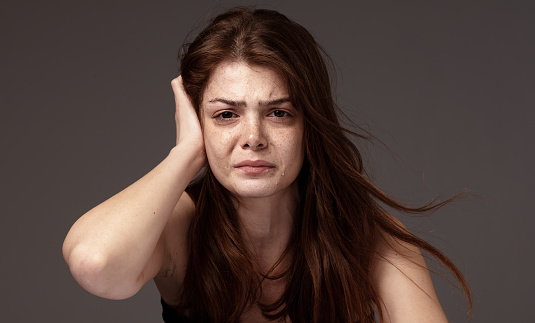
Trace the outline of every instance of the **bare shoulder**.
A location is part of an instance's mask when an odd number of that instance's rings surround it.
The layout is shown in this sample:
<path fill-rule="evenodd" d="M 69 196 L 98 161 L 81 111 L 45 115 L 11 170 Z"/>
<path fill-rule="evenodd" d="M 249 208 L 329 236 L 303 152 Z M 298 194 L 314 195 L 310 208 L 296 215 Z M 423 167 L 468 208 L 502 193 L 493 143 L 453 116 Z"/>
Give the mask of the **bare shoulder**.
<path fill-rule="evenodd" d="M 161 242 L 163 246 L 163 259 L 162 266 L 158 274 L 154 278 L 157 287 L 163 299 L 170 305 L 177 302 L 177 294 L 181 287 L 185 274 L 188 258 L 188 243 L 187 238 L 191 222 L 195 212 L 195 206 L 193 200 L 185 191 L 180 198 L 161 236 Z"/>
<path fill-rule="evenodd" d="M 379 240 L 376 247 L 376 253 L 372 269 L 372 281 L 383 302 L 381 305 L 386 322 L 448 322 L 439 302 L 428 270 L 423 256 L 418 248 L 384 234 Z M 397 219 L 393 218 L 400 226 L 404 227 Z"/>

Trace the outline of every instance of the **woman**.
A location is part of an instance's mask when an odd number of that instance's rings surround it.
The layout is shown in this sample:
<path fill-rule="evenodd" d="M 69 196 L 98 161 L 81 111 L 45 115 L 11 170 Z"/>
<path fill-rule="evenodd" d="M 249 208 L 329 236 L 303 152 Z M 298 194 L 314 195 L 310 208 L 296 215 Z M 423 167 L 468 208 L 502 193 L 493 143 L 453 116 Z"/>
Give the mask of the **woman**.
<path fill-rule="evenodd" d="M 419 248 L 438 258 L 456 277 L 470 300 L 469 288 L 460 271 L 438 250 L 410 233 L 382 208 L 383 204 L 401 211 L 421 213 L 441 207 L 445 202 L 413 209 L 403 206 L 375 187 L 366 176 L 359 152 L 345 134 L 357 135 L 339 126 L 331 93 L 329 77 L 319 46 L 304 28 L 274 11 L 237 8 L 217 16 L 183 51 L 181 58 L 181 76 L 171 82 L 176 100 L 177 143 L 167 157 L 153 170 L 123 191 L 88 212 L 73 225 L 65 240 L 63 253 L 74 277 L 89 292 L 111 299 L 129 298 L 153 278 L 161 294 L 165 322 L 260 322 L 272 320 L 287 322 L 373 322 L 375 310 L 384 322 L 447 322 Z"/>

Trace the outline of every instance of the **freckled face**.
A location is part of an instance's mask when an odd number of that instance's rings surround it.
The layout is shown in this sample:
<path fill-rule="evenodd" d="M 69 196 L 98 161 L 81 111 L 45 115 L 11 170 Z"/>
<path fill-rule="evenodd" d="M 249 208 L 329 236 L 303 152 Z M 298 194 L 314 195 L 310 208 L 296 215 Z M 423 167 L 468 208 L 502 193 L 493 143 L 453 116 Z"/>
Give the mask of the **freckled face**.
<path fill-rule="evenodd" d="M 302 115 L 290 102 L 286 86 L 278 74 L 268 68 L 239 62 L 222 62 L 213 72 L 205 89 L 201 106 L 201 114 L 206 154 L 210 166 L 217 180 L 226 188 L 237 196 L 244 198 L 258 198 L 287 193 L 297 177 L 302 166 L 304 157 L 303 142 L 303 134 L 304 124 Z"/>

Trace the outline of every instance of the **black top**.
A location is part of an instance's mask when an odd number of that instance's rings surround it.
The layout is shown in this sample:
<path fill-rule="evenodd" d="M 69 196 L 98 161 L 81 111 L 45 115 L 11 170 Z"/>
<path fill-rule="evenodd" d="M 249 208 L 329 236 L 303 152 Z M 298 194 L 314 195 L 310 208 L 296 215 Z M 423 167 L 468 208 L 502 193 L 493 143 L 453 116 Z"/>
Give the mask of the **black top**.
<path fill-rule="evenodd" d="M 162 299 L 161 298 L 162 312 L 162 317 L 164 322 L 167 323 L 191 323 L 192 321 L 188 317 L 184 315 L 179 313 L 178 310 L 170 306 Z"/>

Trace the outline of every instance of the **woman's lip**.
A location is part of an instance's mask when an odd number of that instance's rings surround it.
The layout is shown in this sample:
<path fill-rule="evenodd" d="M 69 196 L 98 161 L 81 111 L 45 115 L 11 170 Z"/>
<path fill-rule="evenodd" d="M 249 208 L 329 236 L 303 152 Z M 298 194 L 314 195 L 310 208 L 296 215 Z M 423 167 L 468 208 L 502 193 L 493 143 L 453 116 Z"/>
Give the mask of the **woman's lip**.
<path fill-rule="evenodd" d="M 237 170 L 246 174 L 253 175 L 261 174 L 269 170 L 270 169 L 272 169 L 272 167 L 260 166 L 239 166 L 241 167 L 236 167 Z"/>
<path fill-rule="evenodd" d="M 245 160 L 234 165 L 235 168 L 244 173 L 252 175 L 261 174 L 269 170 L 270 169 L 275 167 L 275 165 L 266 161 L 262 160 L 254 160 L 256 161 L 249 160 Z"/>
<path fill-rule="evenodd" d="M 248 160 L 244 160 L 234 165 L 235 168 L 248 167 L 257 167 L 270 168 L 275 167 L 275 165 L 269 162 L 262 160 L 254 160 L 256 161 Z"/>

